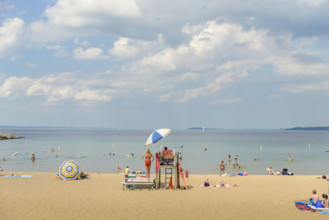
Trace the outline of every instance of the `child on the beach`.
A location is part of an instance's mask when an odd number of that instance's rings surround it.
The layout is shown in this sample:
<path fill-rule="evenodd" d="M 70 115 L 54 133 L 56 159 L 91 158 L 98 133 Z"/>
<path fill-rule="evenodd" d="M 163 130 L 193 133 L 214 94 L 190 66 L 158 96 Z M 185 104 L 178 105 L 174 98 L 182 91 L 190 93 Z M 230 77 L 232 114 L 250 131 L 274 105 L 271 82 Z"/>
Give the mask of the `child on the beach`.
<path fill-rule="evenodd" d="M 323 194 L 322 196 L 323 200 L 322 201 L 322 205 L 325 207 L 323 208 L 328 208 L 328 195 L 327 194 Z"/>
<path fill-rule="evenodd" d="M 220 176 L 224 174 L 225 168 L 225 166 L 224 161 L 221 161 L 220 166 Z"/>

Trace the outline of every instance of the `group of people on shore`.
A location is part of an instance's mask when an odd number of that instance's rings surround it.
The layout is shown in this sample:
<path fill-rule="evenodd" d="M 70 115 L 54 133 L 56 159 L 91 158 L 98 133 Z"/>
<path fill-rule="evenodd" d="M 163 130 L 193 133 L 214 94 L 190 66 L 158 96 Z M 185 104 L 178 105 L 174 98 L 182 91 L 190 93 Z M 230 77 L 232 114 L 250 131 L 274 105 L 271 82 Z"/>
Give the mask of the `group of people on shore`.
<path fill-rule="evenodd" d="M 229 184 L 228 184 L 223 180 L 219 180 L 219 183 L 218 184 L 214 183 L 212 183 L 212 181 L 208 179 L 207 178 L 201 186 L 204 187 L 214 187 L 225 188 L 230 187 Z"/>
<path fill-rule="evenodd" d="M 227 163 L 225 164 L 223 160 L 221 162 L 219 166 L 220 166 L 220 175 L 223 175 L 225 173 L 225 169 L 227 166 L 231 166 L 230 164 L 232 160 L 232 159 L 231 155 L 228 155 L 227 159 Z M 235 162 L 232 166 L 235 170 L 235 168 L 239 168 L 239 169 L 241 168 L 239 164 L 238 163 L 238 155 L 236 155 L 235 158 Z"/>
<path fill-rule="evenodd" d="M 266 174 L 269 175 L 293 175 L 293 173 L 287 171 L 289 170 L 286 168 L 280 170 L 276 172 L 273 170 L 272 166 L 269 166 L 266 170 Z"/>

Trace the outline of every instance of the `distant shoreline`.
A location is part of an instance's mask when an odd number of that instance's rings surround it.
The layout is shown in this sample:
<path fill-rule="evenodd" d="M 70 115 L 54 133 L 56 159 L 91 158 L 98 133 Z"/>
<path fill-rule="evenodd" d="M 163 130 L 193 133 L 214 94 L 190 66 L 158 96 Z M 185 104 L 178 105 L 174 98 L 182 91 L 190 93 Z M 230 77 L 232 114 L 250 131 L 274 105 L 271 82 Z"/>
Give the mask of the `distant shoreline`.
<path fill-rule="evenodd" d="M 318 130 L 329 131 L 329 127 L 295 127 L 293 128 L 288 128 L 283 130 Z"/>
<path fill-rule="evenodd" d="M 302 127 L 282 128 L 237 128 L 233 129 L 229 128 L 230 129 L 224 128 L 216 128 L 196 127 L 191 127 L 183 129 L 181 130 L 205 130 L 209 131 L 224 130 L 298 130 L 321 131 L 329 131 L 329 127 L 323 126 L 318 126 L 316 127 Z M 12 129 L 52 129 L 81 130 L 121 130 L 123 129 L 107 128 L 103 128 L 83 127 L 69 127 L 49 126 L 12 126 L 0 125 L 0 129 L 7 129 L 5 130 Z M 136 130 L 134 129 L 126 129 L 129 130 Z M 144 130 L 151 130 L 149 129 L 141 129 Z M 135 129 L 138 130 L 140 129 Z M 1 135 L 0 138 L 1 140 Z"/>
<path fill-rule="evenodd" d="M 292 128 L 275 129 L 272 130 L 306 130 L 323 131 L 329 131 L 329 127 L 294 127 Z M 216 128 L 212 128 L 196 127 L 189 127 L 191 128 L 187 128 L 187 130 L 232 130 L 230 129 Z M 241 129 L 242 130 L 254 130 L 252 129 Z M 268 130 L 266 129 L 259 129 L 262 130 Z M 239 129 L 237 129 L 237 130 L 241 130 Z"/>

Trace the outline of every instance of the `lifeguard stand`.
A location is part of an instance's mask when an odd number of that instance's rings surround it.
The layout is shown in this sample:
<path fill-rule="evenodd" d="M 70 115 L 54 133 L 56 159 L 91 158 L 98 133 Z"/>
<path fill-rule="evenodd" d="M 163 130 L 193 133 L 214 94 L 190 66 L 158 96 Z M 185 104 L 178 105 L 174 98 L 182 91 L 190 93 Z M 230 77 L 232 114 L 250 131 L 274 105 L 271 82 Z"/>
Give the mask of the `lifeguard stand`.
<path fill-rule="evenodd" d="M 179 186 L 179 171 L 177 165 L 177 164 L 179 156 L 176 152 L 176 154 L 174 154 L 174 160 L 172 164 L 165 164 L 161 165 L 162 161 L 161 160 L 161 153 L 157 159 L 158 160 L 159 158 L 159 167 L 156 167 L 157 170 L 158 168 L 158 172 L 156 172 L 156 187 L 157 189 L 161 188 L 161 172 L 163 168 L 165 172 L 165 180 L 164 184 L 166 185 L 169 184 L 170 179 L 172 178 L 173 189 L 177 189 Z"/>

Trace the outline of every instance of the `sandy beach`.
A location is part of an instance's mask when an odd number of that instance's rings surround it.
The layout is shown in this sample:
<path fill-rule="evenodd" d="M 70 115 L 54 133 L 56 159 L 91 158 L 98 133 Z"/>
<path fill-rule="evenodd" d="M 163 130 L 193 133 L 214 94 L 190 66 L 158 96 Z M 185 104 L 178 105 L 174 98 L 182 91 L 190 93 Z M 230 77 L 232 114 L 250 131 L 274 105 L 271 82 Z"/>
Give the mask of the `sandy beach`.
<path fill-rule="evenodd" d="M 124 174 L 105 174 L 91 173 L 89 179 L 70 181 L 63 181 L 56 179 L 56 173 L 30 172 L 15 172 L 15 174 L 22 174 L 33 175 L 33 178 L 20 178 L 0 177 L 0 185 L 1 189 L 0 198 L 1 203 L 0 210 L 2 219 L 216 219 L 222 218 L 227 219 L 328 219 L 328 215 L 323 215 L 318 212 L 301 211 L 294 207 L 294 200 L 307 200 L 311 195 L 312 190 L 317 189 L 319 196 L 323 193 L 328 193 L 329 182 L 319 178 L 321 176 L 278 176 L 256 175 L 229 177 L 220 177 L 216 175 L 190 175 L 187 180 L 188 190 L 166 190 L 162 189 L 156 190 L 143 189 L 129 190 L 122 190 L 121 182 Z M 207 178 L 215 182 L 224 180 L 231 186 L 228 188 L 204 188 L 199 185 Z M 5 171 L 0 174 L 11 174 L 12 172 Z M 235 183 L 240 187 L 232 187 Z"/>

